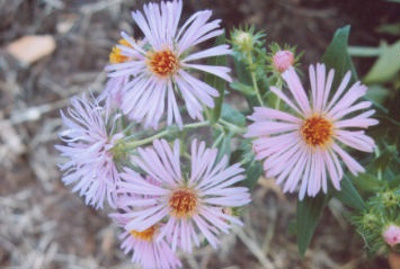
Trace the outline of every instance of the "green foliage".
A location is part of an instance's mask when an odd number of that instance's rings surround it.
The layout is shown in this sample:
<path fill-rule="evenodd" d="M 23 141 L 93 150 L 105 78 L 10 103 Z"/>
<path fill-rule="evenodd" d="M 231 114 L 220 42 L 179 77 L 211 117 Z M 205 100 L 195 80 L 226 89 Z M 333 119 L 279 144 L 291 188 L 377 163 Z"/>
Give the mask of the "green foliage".
<path fill-rule="evenodd" d="M 235 163 L 240 162 L 243 168 L 245 168 L 246 178 L 241 184 L 249 188 L 253 188 L 256 184 L 258 180 L 263 173 L 263 168 L 260 162 L 255 160 L 255 157 L 252 148 L 250 139 L 243 139 L 239 147 L 236 151 L 232 153 L 231 163 Z"/>
<path fill-rule="evenodd" d="M 378 27 L 377 32 L 385 34 L 391 34 L 389 35 L 399 36 L 400 34 L 400 23 L 395 23 L 391 24 L 384 24 Z"/>
<path fill-rule="evenodd" d="M 216 76 L 212 74 L 207 73 L 205 76 L 205 82 L 211 86 L 219 91 L 219 96 L 214 99 L 215 104 L 214 108 L 209 111 L 207 110 L 206 114 L 207 114 L 209 120 L 212 124 L 218 121 L 221 114 L 221 108 L 223 103 L 226 86 L 226 81 L 221 78 Z M 209 59 L 208 64 L 222 66 L 226 66 L 227 62 L 227 58 L 226 54 L 221 56 L 215 57 Z M 225 33 L 217 38 L 215 46 L 225 44 L 226 40 Z"/>
<path fill-rule="evenodd" d="M 341 182 L 341 190 L 335 190 L 333 191 L 333 195 L 337 198 L 344 204 L 356 210 L 360 211 L 365 210 L 366 206 L 364 201 L 354 186 L 351 180 L 345 175 Z"/>
<path fill-rule="evenodd" d="M 297 229 L 297 242 L 299 253 L 303 258 L 305 253 L 305 252 L 309 245 L 322 214 L 322 212 L 330 198 L 329 196 L 321 193 L 314 197 L 305 197 L 303 201 L 298 201 L 297 206 L 297 215 L 296 219 Z"/>
<path fill-rule="evenodd" d="M 236 74 L 239 82 L 235 82 L 231 84 L 231 88 L 243 94 L 250 107 L 260 106 L 260 103 L 256 95 L 258 90 L 261 100 L 265 101 L 266 94 L 269 90 L 268 79 L 265 74 L 265 69 L 267 57 L 267 52 L 265 48 L 265 34 L 262 32 L 256 32 L 254 27 L 243 27 L 244 31 L 240 28 L 234 30 L 231 36 L 231 42 L 233 46 L 233 55 Z M 247 43 L 252 43 L 245 46 L 241 45 L 244 36 L 246 36 Z"/>
<path fill-rule="evenodd" d="M 244 115 L 240 112 L 231 106 L 227 104 L 224 103 L 222 106 L 221 117 L 223 120 L 239 127 L 245 127 L 246 125 L 246 119 Z"/>
<path fill-rule="evenodd" d="M 390 46 L 384 44 L 381 46 L 382 52 L 380 56 L 363 80 L 366 84 L 374 83 L 378 83 L 387 81 L 391 79 L 396 75 L 399 76 L 400 66 L 400 40 L 394 44 Z"/>
<path fill-rule="evenodd" d="M 376 252 L 382 249 L 398 251 L 399 249 L 395 247 L 391 249 L 389 245 L 384 240 L 382 234 L 389 225 L 395 225 L 400 226 L 400 189 L 397 184 L 396 188 L 385 188 L 378 192 L 367 201 L 367 209 L 360 214 L 353 217 L 353 223 L 357 226 L 357 231 L 365 241 L 368 251 L 372 253 Z"/>
<path fill-rule="evenodd" d="M 327 69 L 334 68 L 335 70 L 335 77 L 332 86 L 333 90 L 337 88 L 345 74 L 350 70 L 352 74 L 351 83 L 354 83 L 358 78 L 354 66 L 348 53 L 348 41 L 350 30 L 350 26 L 346 26 L 339 29 L 335 32 L 333 39 L 327 49 L 323 57 L 322 58 L 322 62 L 326 64 Z"/>

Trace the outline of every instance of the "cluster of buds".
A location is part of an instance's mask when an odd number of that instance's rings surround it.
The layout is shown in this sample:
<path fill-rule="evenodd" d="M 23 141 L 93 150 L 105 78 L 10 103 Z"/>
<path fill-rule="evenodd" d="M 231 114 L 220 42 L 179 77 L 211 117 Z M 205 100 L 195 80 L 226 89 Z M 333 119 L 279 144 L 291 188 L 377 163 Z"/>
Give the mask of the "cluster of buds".
<path fill-rule="evenodd" d="M 362 236 L 366 242 L 366 245 L 372 253 L 384 248 L 394 251 L 398 251 L 400 244 L 400 216 L 398 213 L 400 210 L 400 189 L 395 189 L 393 190 L 385 190 L 379 192 L 367 202 L 367 206 L 368 210 L 365 211 L 363 215 L 354 218 L 354 222 L 357 226 L 357 230 Z"/>

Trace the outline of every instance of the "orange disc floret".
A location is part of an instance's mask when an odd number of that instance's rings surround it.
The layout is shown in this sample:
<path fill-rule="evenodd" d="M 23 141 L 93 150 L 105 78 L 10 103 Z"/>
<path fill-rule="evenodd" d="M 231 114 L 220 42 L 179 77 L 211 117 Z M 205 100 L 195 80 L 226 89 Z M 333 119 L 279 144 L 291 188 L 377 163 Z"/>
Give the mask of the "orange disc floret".
<path fill-rule="evenodd" d="M 141 232 L 135 230 L 131 230 L 130 233 L 134 238 L 139 239 L 145 241 L 152 241 L 155 233 L 157 229 L 156 226 L 151 226 L 151 227 Z"/>
<path fill-rule="evenodd" d="M 116 46 L 114 46 L 109 56 L 109 61 L 111 64 L 122 63 L 123 63 L 129 60 L 129 57 L 121 54 L 121 49 Z M 128 47 L 132 47 L 129 43 L 129 42 L 124 39 L 121 39 L 117 42 L 121 45 L 127 46 Z"/>
<path fill-rule="evenodd" d="M 305 142 L 312 146 L 323 146 L 330 142 L 333 132 L 333 124 L 328 120 L 318 115 L 314 115 L 306 119 L 303 124 L 301 128 L 301 133 Z"/>
<path fill-rule="evenodd" d="M 175 74 L 179 67 L 179 61 L 177 57 L 171 50 L 167 49 L 164 50 L 156 52 L 149 52 L 147 56 L 148 60 L 147 62 L 148 66 L 148 67 L 153 73 L 162 77 L 166 77 Z"/>
<path fill-rule="evenodd" d="M 193 190 L 185 188 L 186 189 L 180 189 L 174 190 L 169 200 L 169 205 L 172 210 L 172 214 L 176 217 L 181 217 L 192 216 L 193 214 L 196 210 L 198 202 L 197 201 L 197 195 Z"/>

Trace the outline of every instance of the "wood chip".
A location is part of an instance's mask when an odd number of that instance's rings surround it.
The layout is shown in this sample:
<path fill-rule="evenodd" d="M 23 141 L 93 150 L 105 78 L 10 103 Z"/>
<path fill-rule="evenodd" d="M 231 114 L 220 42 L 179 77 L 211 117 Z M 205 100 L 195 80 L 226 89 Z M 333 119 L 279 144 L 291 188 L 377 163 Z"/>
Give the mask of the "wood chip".
<path fill-rule="evenodd" d="M 11 43 L 7 48 L 7 52 L 14 56 L 17 60 L 26 65 L 29 65 L 38 60 L 50 54 L 54 51 L 56 47 L 56 43 L 53 37 L 49 35 L 44 35 L 40 36 L 39 35 L 35 36 L 25 36 Z"/>

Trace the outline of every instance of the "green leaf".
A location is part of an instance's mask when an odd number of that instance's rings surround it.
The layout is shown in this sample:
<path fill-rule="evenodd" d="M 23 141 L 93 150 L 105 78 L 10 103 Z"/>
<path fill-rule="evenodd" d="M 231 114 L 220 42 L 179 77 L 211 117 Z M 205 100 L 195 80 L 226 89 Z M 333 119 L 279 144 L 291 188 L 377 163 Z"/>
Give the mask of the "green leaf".
<path fill-rule="evenodd" d="M 254 152 L 253 154 L 251 140 L 245 138 L 239 146 L 239 149 L 232 153 L 231 163 L 236 163 L 240 162 L 245 170 L 246 176 L 245 181 L 244 179 L 240 184 L 249 188 L 253 188 L 256 184 L 258 180 L 263 173 L 263 167 L 261 163 L 255 159 Z"/>
<path fill-rule="evenodd" d="M 400 4 L 400 0 L 387 0 L 385 1 L 397 3 Z"/>
<path fill-rule="evenodd" d="M 351 176 L 351 179 L 360 191 L 375 193 L 383 187 L 382 182 L 379 181 L 376 176 L 368 173 L 362 173 L 364 174 L 360 174 L 357 176 Z"/>
<path fill-rule="evenodd" d="M 314 198 L 306 196 L 303 201 L 298 201 L 297 206 L 297 214 L 296 218 L 297 230 L 297 239 L 298 249 L 301 257 L 304 257 L 305 252 L 309 245 L 318 223 L 322 214 L 324 208 L 329 200 L 328 196 L 321 193 Z"/>
<path fill-rule="evenodd" d="M 218 149 L 218 154 L 215 162 L 219 162 L 224 156 L 228 156 L 228 160 L 231 154 L 231 141 L 234 134 L 233 132 L 226 130 L 220 130 L 216 129 L 214 133 L 213 140 L 214 138 L 214 144 Z"/>
<path fill-rule="evenodd" d="M 385 88 L 381 85 L 379 84 L 375 84 L 377 85 L 370 85 L 368 88 L 368 90 L 366 96 L 372 101 L 377 104 L 378 104 L 382 105 L 386 99 L 389 95 L 389 90 Z"/>
<path fill-rule="evenodd" d="M 395 23 L 391 24 L 384 24 L 380 26 L 379 27 L 377 30 L 378 33 L 381 33 L 393 35 L 400 35 L 400 23 Z M 400 3 L 400 0 L 399 1 Z"/>
<path fill-rule="evenodd" d="M 243 167 L 245 168 L 246 174 L 246 178 L 243 182 L 243 185 L 251 189 L 252 188 L 254 187 L 263 173 L 263 167 L 260 162 L 255 160 L 256 159 L 253 159 L 249 162 L 244 164 Z"/>
<path fill-rule="evenodd" d="M 348 52 L 348 41 L 350 29 L 350 26 L 346 26 L 339 29 L 335 32 L 333 39 L 327 49 L 323 57 L 322 58 L 322 62 L 325 63 L 328 70 L 334 67 L 335 71 L 335 75 L 334 80 L 332 85 L 333 89 L 338 88 L 339 84 L 346 73 L 350 70 L 352 73 L 351 84 L 358 80 L 356 72 L 350 56 Z"/>
<path fill-rule="evenodd" d="M 235 90 L 241 93 L 246 96 L 254 96 L 256 94 L 252 86 L 247 85 L 239 82 L 234 82 L 230 84 L 230 87 Z"/>
<path fill-rule="evenodd" d="M 333 191 L 333 195 L 346 205 L 356 210 L 361 211 L 367 208 L 364 201 L 358 192 L 349 178 L 345 175 L 342 180 L 341 183 L 341 190 L 335 190 Z"/>
<path fill-rule="evenodd" d="M 237 110 L 233 108 L 233 107 L 229 105 L 224 103 L 223 105 L 222 103 L 221 118 L 228 122 L 238 126 L 241 127 L 245 127 L 246 125 L 246 119 L 244 115 Z"/>
<path fill-rule="evenodd" d="M 394 44 L 390 46 L 385 46 L 382 48 L 382 52 L 380 56 L 366 76 L 365 75 L 364 82 L 367 83 L 374 83 L 385 82 L 391 80 L 400 70 L 400 40 Z"/>
<path fill-rule="evenodd" d="M 233 55 L 234 61 L 235 72 L 236 76 L 240 82 L 251 85 L 252 81 L 251 80 L 251 76 L 246 63 L 244 59 L 242 54 L 234 51 Z"/>
<path fill-rule="evenodd" d="M 206 113 L 211 123 L 217 122 L 220 117 L 221 113 L 221 108 L 223 103 L 224 97 L 224 93 L 226 86 L 226 81 L 221 78 L 209 73 L 205 74 L 205 82 L 211 86 L 219 91 L 219 96 L 214 99 L 215 107 L 208 112 L 207 108 Z M 209 59 L 208 64 L 210 65 L 227 66 L 227 55 L 220 55 L 222 56 L 213 57 Z M 215 46 L 220 45 L 225 43 L 225 33 L 217 38 Z"/>
<path fill-rule="evenodd" d="M 400 175 L 396 175 L 398 176 L 394 176 L 390 179 L 388 179 L 390 189 L 391 188 L 395 188 L 399 186 L 400 184 Z"/>
<path fill-rule="evenodd" d="M 328 70 L 332 68 L 335 69 L 335 73 L 334 80 L 332 86 L 333 89 L 337 89 L 341 81 L 347 72 L 351 71 L 352 76 L 351 77 L 350 84 L 355 83 L 358 79 L 355 69 L 350 56 L 348 52 L 348 41 L 350 29 L 350 26 L 346 26 L 341 28 L 336 31 L 334 36 L 323 57 L 322 58 L 322 62 L 325 63 Z M 372 102 L 375 106 L 378 109 L 382 112 L 386 112 L 386 109 L 378 103 L 375 102 L 367 97 L 365 99 Z"/>

